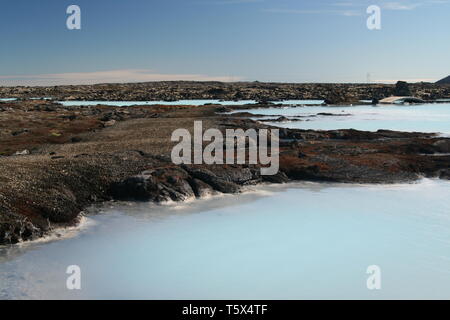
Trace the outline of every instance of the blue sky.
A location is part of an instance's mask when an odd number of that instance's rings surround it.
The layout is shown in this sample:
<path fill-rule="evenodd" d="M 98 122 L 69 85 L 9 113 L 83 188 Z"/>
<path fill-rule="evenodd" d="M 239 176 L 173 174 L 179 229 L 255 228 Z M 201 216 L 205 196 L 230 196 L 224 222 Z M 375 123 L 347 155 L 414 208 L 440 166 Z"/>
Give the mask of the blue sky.
<path fill-rule="evenodd" d="M 0 10 L 0 37 L 2 43 L 0 65 L 0 85 L 35 85 L 167 80 L 250 80 L 288 82 L 366 82 L 368 73 L 371 82 L 389 82 L 401 79 L 411 81 L 433 81 L 450 74 L 450 0 L 387 1 L 383 0 L 180 0 L 2 0 Z M 374 4 L 382 8 L 382 30 L 371 31 L 366 28 L 367 7 Z M 66 8 L 72 4 L 80 5 L 82 30 L 68 30 L 66 26 Z"/>

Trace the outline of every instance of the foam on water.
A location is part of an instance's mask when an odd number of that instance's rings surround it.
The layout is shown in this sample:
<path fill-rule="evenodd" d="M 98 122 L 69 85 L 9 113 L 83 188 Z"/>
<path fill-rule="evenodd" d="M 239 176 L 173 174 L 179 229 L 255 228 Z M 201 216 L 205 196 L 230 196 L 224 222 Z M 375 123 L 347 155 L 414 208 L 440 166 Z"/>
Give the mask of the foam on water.
<path fill-rule="evenodd" d="M 75 226 L 55 228 L 49 234 L 45 236 L 32 241 L 20 242 L 14 245 L 8 245 L 0 246 L 0 263 L 5 256 L 1 253 L 7 252 L 25 250 L 30 247 L 37 245 L 49 243 L 56 241 L 73 238 L 77 236 L 81 233 L 96 225 L 95 220 L 85 216 L 80 216 L 78 222 Z"/>

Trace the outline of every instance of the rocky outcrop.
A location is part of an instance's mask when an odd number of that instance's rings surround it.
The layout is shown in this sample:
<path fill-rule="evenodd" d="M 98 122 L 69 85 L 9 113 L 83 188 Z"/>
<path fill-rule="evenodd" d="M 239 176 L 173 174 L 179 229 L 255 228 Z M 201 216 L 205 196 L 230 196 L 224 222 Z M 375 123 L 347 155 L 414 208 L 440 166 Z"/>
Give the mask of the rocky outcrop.
<path fill-rule="evenodd" d="M 445 85 L 450 84 L 450 76 L 447 77 L 442 79 L 436 82 L 436 84 L 443 85 Z"/>
<path fill-rule="evenodd" d="M 433 145 L 432 145 L 436 151 L 436 152 L 443 153 L 450 153 L 450 140 L 448 139 L 444 139 L 436 141 Z"/>
<path fill-rule="evenodd" d="M 219 170 L 214 173 L 209 169 L 184 166 L 179 168 L 148 170 L 138 175 L 113 184 L 110 189 L 110 193 L 113 198 L 117 200 L 125 200 L 152 201 L 157 203 L 169 201 L 183 201 L 195 197 L 199 198 L 216 192 L 227 193 L 238 193 L 242 185 L 257 181 L 248 168 L 236 168 L 228 170 Z"/>
<path fill-rule="evenodd" d="M 407 82 L 402 81 L 398 81 L 395 86 L 394 92 L 394 96 L 412 96 L 411 91 Z"/>
<path fill-rule="evenodd" d="M 109 193 L 113 199 L 120 200 L 126 200 L 149 201 L 159 203 L 167 201 L 183 201 L 195 196 L 195 193 L 188 181 L 191 177 L 182 168 L 174 168 L 166 169 L 156 168 L 151 170 L 147 170 L 138 175 L 127 178 L 125 180 L 113 183 L 110 188 Z"/>

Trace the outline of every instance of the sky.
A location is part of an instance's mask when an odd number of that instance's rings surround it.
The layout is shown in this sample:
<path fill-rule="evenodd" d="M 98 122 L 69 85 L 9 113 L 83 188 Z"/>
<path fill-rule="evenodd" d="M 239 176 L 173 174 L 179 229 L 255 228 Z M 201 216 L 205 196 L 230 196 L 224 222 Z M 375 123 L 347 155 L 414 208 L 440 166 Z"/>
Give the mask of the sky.
<path fill-rule="evenodd" d="M 47 85 L 170 80 L 268 81 L 278 82 L 356 82 L 435 81 L 450 74 L 450 0 L 236 0 L 0 0 L 0 86 L 23 85 Z M 66 12 L 68 5 L 78 5 L 81 10 L 81 30 L 69 30 L 65 23 L 69 16 Z M 366 25 L 369 15 L 366 11 L 371 4 L 381 8 L 381 30 L 369 30 Z"/>

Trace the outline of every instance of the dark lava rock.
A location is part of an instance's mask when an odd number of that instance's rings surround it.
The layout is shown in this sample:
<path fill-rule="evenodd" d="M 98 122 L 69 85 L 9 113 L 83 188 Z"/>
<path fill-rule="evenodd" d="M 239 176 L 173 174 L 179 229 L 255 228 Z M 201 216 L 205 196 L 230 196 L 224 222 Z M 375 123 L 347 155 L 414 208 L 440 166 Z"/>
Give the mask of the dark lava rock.
<path fill-rule="evenodd" d="M 351 114 L 343 114 L 327 113 L 319 113 L 316 115 L 323 116 L 351 116 Z"/>
<path fill-rule="evenodd" d="M 442 179 L 445 179 L 450 180 L 450 169 L 445 169 L 443 170 L 442 170 L 439 177 Z"/>
<path fill-rule="evenodd" d="M 240 187 L 236 184 L 232 182 L 225 178 L 217 176 L 216 174 L 211 171 L 207 169 L 199 168 L 195 168 L 193 169 L 189 169 L 189 172 L 192 177 L 198 179 L 211 186 L 216 190 L 225 193 L 237 193 L 240 191 Z"/>
<path fill-rule="evenodd" d="M 442 153 L 450 153 L 450 139 L 443 139 L 445 140 L 440 140 L 434 143 L 433 146 L 435 147 L 437 152 Z"/>
<path fill-rule="evenodd" d="M 13 244 L 17 243 L 21 241 L 28 241 L 36 239 L 43 236 L 43 231 L 35 227 L 32 223 L 19 217 L 8 216 L 2 218 L 6 219 L 10 219 L 10 222 L 2 223 L 0 225 L 0 238 L 2 244 Z"/>
<path fill-rule="evenodd" d="M 394 91 L 394 95 L 397 96 L 412 96 L 408 83 L 403 81 L 398 81 L 396 84 Z"/>
<path fill-rule="evenodd" d="M 187 175 L 182 169 L 174 170 L 163 170 L 159 169 L 157 170 L 143 172 L 142 174 L 131 177 L 111 185 L 109 192 L 112 197 L 117 200 L 142 201 L 152 201 L 158 203 L 171 200 L 176 201 L 182 201 L 195 196 L 195 194 L 190 184 L 186 181 Z"/>
<path fill-rule="evenodd" d="M 436 84 L 450 84 L 450 76 L 447 77 L 442 79 L 436 82 Z"/>
<path fill-rule="evenodd" d="M 144 175 L 140 175 L 124 179 L 126 180 L 116 183 L 112 184 L 110 188 L 110 193 L 114 199 L 119 200 L 127 200 L 146 201 L 150 201 L 152 198 L 152 194 L 156 189 L 156 184 L 152 178 Z"/>
<path fill-rule="evenodd" d="M 110 120 L 120 121 L 124 120 L 124 115 L 116 111 L 112 112 L 107 113 L 100 118 L 100 121 L 105 122 L 112 121 Z"/>
<path fill-rule="evenodd" d="M 354 98 L 350 96 L 347 90 L 343 90 L 335 89 L 334 90 L 330 90 L 325 98 L 323 99 L 325 104 L 330 105 L 349 103 L 354 100 Z"/>
<path fill-rule="evenodd" d="M 29 132 L 29 130 L 27 129 L 20 129 L 22 130 L 15 131 L 10 134 L 13 136 L 17 136 L 22 134 L 25 133 Z"/>
<path fill-rule="evenodd" d="M 176 201 L 183 201 L 192 197 L 202 197 L 211 194 L 215 191 L 226 193 L 238 193 L 241 185 L 249 184 L 258 181 L 259 176 L 254 169 L 238 167 L 215 168 L 214 172 L 204 168 L 196 168 L 185 166 L 182 168 L 162 168 L 144 172 L 142 174 L 127 178 L 121 181 L 114 183 L 110 186 L 109 193 L 114 199 L 119 200 L 152 201 L 159 202 L 171 200 Z M 285 179 L 282 174 L 277 179 L 281 181 Z"/>
<path fill-rule="evenodd" d="M 62 119 L 64 119 L 72 121 L 76 120 L 78 118 L 77 115 L 64 115 L 66 116 L 61 116 Z"/>
<path fill-rule="evenodd" d="M 284 172 L 279 171 L 276 175 L 272 175 L 262 176 L 262 180 L 265 182 L 274 183 L 280 184 L 289 182 L 289 178 L 287 176 Z"/>
<path fill-rule="evenodd" d="M 44 111 L 49 112 L 54 112 L 58 109 L 54 106 L 48 105 L 46 105 L 44 109 Z"/>
<path fill-rule="evenodd" d="M 211 186 L 200 180 L 199 179 L 191 178 L 189 181 L 190 185 L 194 192 L 196 197 L 198 198 L 202 198 L 210 195 L 214 193 L 214 191 Z"/>
<path fill-rule="evenodd" d="M 287 118 L 288 117 L 282 116 L 278 118 L 274 121 L 277 122 L 286 122 L 291 121 Z"/>
<path fill-rule="evenodd" d="M 225 107 L 220 107 L 216 109 L 216 112 L 223 113 L 228 113 L 233 111 L 232 109 Z"/>

